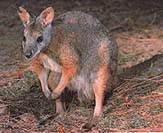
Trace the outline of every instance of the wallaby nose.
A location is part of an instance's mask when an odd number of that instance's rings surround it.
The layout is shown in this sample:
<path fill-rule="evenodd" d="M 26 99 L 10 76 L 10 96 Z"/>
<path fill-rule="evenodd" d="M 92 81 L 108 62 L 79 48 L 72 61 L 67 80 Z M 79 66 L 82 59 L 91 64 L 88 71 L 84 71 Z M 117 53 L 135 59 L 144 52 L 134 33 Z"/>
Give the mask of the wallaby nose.
<path fill-rule="evenodd" d="M 29 58 L 27 59 L 31 58 L 33 53 L 32 54 L 32 50 L 27 50 L 25 53 L 26 58 Z"/>

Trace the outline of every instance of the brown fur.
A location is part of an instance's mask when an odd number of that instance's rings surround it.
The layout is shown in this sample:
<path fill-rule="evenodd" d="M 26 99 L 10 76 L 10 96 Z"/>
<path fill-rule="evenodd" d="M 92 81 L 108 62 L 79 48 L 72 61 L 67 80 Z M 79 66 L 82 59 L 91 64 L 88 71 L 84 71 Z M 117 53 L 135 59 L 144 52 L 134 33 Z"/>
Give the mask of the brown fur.
<path fill-rule="evenodd" d="M 102 110 L 103 106 L 102 108 L 103 104 L 104 92 L 106 91 L 107 83 L 109 77 L 108 74 L 109 73 L 108 70 L 107 66 L 103 65 L 104 66 L 100 66 L 99 69 L 97 73 L 97 77 L 94 82 L 93 84 L 93 88 L 95 96 L 95 104 L 96 102 L 94 114 L 95 118 L 97 116 L 102 116 Z"/>

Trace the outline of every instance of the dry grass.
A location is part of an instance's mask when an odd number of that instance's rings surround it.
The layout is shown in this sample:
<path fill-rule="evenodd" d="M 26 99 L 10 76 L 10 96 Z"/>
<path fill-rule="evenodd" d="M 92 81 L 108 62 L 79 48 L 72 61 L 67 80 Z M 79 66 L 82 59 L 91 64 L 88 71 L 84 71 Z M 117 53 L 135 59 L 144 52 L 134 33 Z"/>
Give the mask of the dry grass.
<path fill-rule="evenodd" d="M 55 109 L 53 101 L 48 101 L 44 96 L 41 91 L 37 81 L 31 83 L 31 87 L 18 89 L 19 88 L 12 88 L 17 86 L 20 82 L 28 80 L 29 77 L 31 77 L 31 73 L 25 73 L 23 80 L 16 81 L 12 83 L 12 86 L 8 86 L 0 92 L 1 97 L 0 104 L 0 111 L 2 115 L 0 117 L 0 125 L 1 129 L 5 131 L 34 132 L 49 132 L 47 131 L 56 132 L 78 132 L 82 131 L 82 125 L 91 120 L 94 105 L 88 105 L 80 104 L 75 97 L 69 104 L 68 109 L 64 114 L 60 115 L 55 114 L 54 109 Z M 148 78 L 134 77 L 130 79 L 125 79 L 123 83 L 115 89 L 113 94 L 106 102 L 104 109 L 104 117 L 98 122 L 94 126 L 91 131 L 93 132 L 98 131 L 127 131 L 145 131 L 163 131 L 163 118 L 162 120 L 163 114 L 163 74 L 159 74 Z"/>

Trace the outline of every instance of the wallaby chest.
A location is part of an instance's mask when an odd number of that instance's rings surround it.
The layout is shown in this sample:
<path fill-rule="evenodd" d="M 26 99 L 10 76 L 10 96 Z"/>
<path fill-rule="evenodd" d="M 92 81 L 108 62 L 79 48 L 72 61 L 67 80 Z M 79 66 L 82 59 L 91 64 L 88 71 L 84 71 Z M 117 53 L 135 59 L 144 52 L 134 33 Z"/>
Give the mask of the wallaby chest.
<path fill-rule="evenodd" d="M 61 73 L 61 68 L 62 68 L 56 61 L 45 54 L 40 53 L 42 54 L 40 54 L 40 59 L 42 64 L 44 67 L 45 68 L 51 71 L 55 71 L 56 72 Z"/>

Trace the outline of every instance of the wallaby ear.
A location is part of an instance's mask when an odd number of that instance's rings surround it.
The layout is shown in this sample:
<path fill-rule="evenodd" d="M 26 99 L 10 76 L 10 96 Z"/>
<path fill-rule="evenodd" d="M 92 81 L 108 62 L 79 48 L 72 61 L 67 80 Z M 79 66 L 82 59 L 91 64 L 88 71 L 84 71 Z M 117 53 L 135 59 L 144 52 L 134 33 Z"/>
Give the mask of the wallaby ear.
<path fill-rule="evenodd" d="M 28 12 L 26 11 L 27 10 L 22 7 L 18 7 L 18 10 L 17 11 L 20 18 L 24 25 L 25 26 L 30 23 L 30 16 Z"/>
<path fill-rule="evenodd" d="M 43 26 L 47 26 L 48 24 L 52 23 L 54 16 L 54 9 L 51 7 L 49 7 L 47 8 L 41 12 L 41 13 L 38 18 L 39 18 L 39 20 Z"/>

